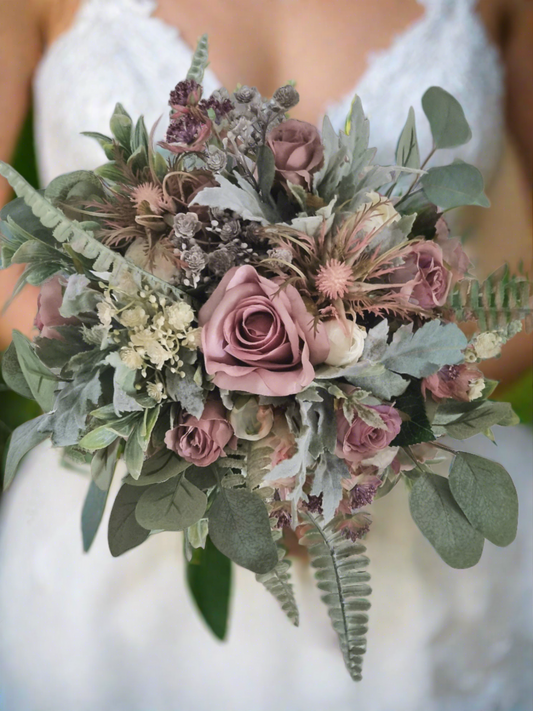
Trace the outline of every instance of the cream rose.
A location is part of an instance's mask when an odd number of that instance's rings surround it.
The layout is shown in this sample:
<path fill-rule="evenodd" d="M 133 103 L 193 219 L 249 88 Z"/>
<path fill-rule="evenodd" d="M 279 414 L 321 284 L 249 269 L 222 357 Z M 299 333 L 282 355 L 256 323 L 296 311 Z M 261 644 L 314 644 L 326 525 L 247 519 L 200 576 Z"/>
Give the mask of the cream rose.
<path fill-rule="evenodd" d="M 329 340 L 330 348 L 329 354 L 325 363 L 332 366 L 342 367 L 358 361 L 363 353 L 365 341 L 367 334 L 365 329 L 357 325 L 354 321 L 348 320 L 344 326 L 338 319 L 333 319 L 324 323 L 324 327 Z"/>
<path fill-rule="evenodd" d="M 236 403 L 230 414 L 229 419 L 235 433 L 238 438 L 250 441 L 256 441 L 262 439 L 268 435 L 272 428 L 274 420 L 274 415 L 271 407 L 259 405 L 257 398 L 252 397 L 247 399 L 243 398 Z"/>

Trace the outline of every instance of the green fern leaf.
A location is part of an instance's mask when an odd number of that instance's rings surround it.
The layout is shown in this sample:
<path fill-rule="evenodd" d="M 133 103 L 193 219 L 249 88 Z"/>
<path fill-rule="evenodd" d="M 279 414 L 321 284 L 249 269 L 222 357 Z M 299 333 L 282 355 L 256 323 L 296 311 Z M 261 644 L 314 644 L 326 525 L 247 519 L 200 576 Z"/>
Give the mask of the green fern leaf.
<path fill-rule="evenodd" d="M 53 231 L 53 236 L 58 243 L 69 246 L 72 250 L 93 261 L 93 271 L 111 271 L 115 275 L 125 272 L 138 276 L 143 282 L 147 283 L 159 293 L 186 299 L 186 295 L 182 291 L 137 266 L 97 240 L 90 231 L 86 231 L 75 221 L 68 219 L 61 210 L 53 205 L 40 193 L 33 188 L 17 171 L 7 164 L 0 160 L 0 174 L 7 179 L 17 195 L 22 198 L 42 224 Z"/>
<path fill-rule="evenodd" d="M 272 448 L 264 445 L 261 441 L 251 441 L 247 443 L 246 452 L 246 482 L 249 489 L 254 490 L 260 486 L 266 473 L 272 468 L 271 463 Z"/>
<path fill-rule="evenodd" d="M 192 79 L 200 84 L 202 83 L 205 70 L 208 64 L 208 37 L 206 33 L 199 38 L 192 58 L 191 65 L 187 74 L 187 79 Z"/>
<path fill-rule="evenodd" d="M 505 329 L 514 321 L 524 321 L 526 331 L 530 331 L 533 327 L 533 308 L 532 283 L 523 275 L 511 275 L 506 265 L 489 276 L 485 281 L 481 283 L 474 279 L 465 279 L 458 283 L 449 296 L 447 308 L 452 311 L 458 321 L 477 320 L 481 331 L 490 330 Z"/>
<path fill-rule="evenodd" d="M 323 591 L 322 600 L 326 605 L 334 628 L 338 635 L 346 666 L 353 680 L 361 681 L 363 656 L 366 651 L 366 642 L 369 602 L 366 598 L 372 591 L 368 584 L 371 575 L 364 570 L 370 561 L 363 554 L 367 549 L 359 542 L 353 542 L 345 537 L 337 528 L 343 517 L 336 517 L 326 525 L 321 517 L 306 512 L 302 517 L 306 526 L 305 536 L 299 542 L 307 546 L 319 589 Z"/>
<path fill-rule="evenodd" d="M 299 626 L 299 613 L 290 578 L 289 570 L 291 566 L 291 562 L 286 559 L 286 550 L 279 542 L 281 535 L 280 531 L 274 530 L 272 533 L 274 540 L 277 541 L 277 546 L 279 562 L 272 570 L 265 574 L 256 574 L 257 581 L 263 584 L 267 590 L 274 596 L 287 616 L 294 626 Z"/>

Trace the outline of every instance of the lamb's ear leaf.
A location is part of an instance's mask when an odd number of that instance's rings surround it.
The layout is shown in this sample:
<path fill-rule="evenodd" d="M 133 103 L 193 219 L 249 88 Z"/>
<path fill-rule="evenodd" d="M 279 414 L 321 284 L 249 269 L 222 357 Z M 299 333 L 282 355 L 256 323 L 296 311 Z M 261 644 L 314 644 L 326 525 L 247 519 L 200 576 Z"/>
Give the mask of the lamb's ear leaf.
<path fill-rule="evenodd" d="M 451 492 L 448 480 L 444 477 L 431 473 L 425 473 L 414 482 L 410 497 L 410 506 L 412 517 L 421 531 L 444 561 L 452 567 L 460 569 L 471 567 L 479 561 L 483 550 L 484 538 L 471 524 L 459 506 Z"/>
<path fill-rule="evenodd" d="M 151 533 L 139 525 L 135 516 L 135 509 L 138 501 L 144 490 L 143 488 L 123 485 L 119 491 L 113 505 L 110 516 L 108 528 L 108 541 L 111 554 L 115 557 L 119 556 L 144 542 Z"/>
<path fill-rule="evenodd" d="M 455 499 L 474 528 L 494 544 L 502 547 L 510 544 L 516 537 L 518 518 L 518 497 L 512 479 L 503 466 L 498 463 L 470 453 L 458 452 L 452 465 L 449 478 L 450 489 Z"/>
<path fill-rule="evenodd" d="M 426 91 L 422 98 L 422 107 L 429 121 L 435 147 L 440 149 L 456 147 L 466 143 L 472 138 L 472 133 L 460 104 L 450 93 L 439 87 L 433 86 Z"/>
<path fill-rule="evenodd" d="M 231 591 L 231 561 L 216 548 L 208 535 L 204 548 L 196 548 L 193 553 L 191 561 L 187 563 L 186 576 L 189 589 L 201 615 L 216 637 L 222 640 L 226 637 L 228 624 L 229 606 Z"/>
<path fill-rule="evenodd" d="M 198 40 L 187 75 L 187 79 L 192 79 L 201 84 L 203 80 L 205 70 L 208 64 L 208 38 L 207 34 L 203 34 Z"/>
<path fill-rule="evenodd" d="M 5 491 L 10 485 L 15 477 L 19 464 L 27 453 L 36 446 L 49 437 L 50 432 L 46 430 L 47 413 L 22 424 L 13 431 L 10 438 L 5 465 L 3 487 Z"/>

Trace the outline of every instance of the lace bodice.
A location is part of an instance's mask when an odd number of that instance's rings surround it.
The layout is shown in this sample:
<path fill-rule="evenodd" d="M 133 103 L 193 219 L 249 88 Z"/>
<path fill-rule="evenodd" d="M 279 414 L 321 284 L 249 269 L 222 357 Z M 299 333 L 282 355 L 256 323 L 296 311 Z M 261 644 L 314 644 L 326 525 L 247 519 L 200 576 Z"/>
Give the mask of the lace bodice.
<path fill-rule="evenodd" d="M 168 91 L 182 78 L 190 63 L 191 49 L 175 28 L 154 16 L 155 0 L 82 0 L 82 5 L 72 26 L 51 45 L 43 58 L 35 78 L 35 124 L 40 172 L 43 183 L 59 174 L 81 168 L 94 168 L 105 160 L 98 144 L 79 133 L 88 130 L 106 133 L 114 105 L 119 100 L 134 117 L 143 114 L 149 127 L 161 115 L 167 116 Z M 431 146 L 431 136 L 419 102 L 424 92 L 431 85 L 440 85 L 459 99 L 473 128 L 473 141 L 455 151 L 440 151 L 435 161 L 447 162 L 457 156 L 480 167 L 489 179 L 495 169 L 500 149 L 503 118 L 502 113 L 503 73 L 496 48 L 491 45 L 475 10 L 475 0 L 418 0 L 426 7 L 423 17 L 397 36 L 391 46 L 370 56 L 365 73 L 354 88 L 340 102 L 332 103 L 325 96 L 324 107 L 336 128 L 342 127 L 354 94 L 359 94 L 371 125 L 371 144 L 379 147 L 377 161 L 384 163 L 393 163 L 395 146 L 410 105 L 414 106 L 418 119 L 418 132 L 422 155 L 428 154 Z M 209 68 L 205 77 L 205 89 L 208 94 L 221 84 Z"/>

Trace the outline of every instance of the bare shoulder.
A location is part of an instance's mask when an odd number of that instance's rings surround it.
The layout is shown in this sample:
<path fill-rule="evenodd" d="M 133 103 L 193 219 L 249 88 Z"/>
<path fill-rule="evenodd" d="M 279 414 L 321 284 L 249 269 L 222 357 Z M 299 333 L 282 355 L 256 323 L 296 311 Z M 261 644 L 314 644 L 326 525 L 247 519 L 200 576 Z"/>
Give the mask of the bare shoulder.
<path fill-rule="evenodd" d="M 513 32 L 517 25 L 521 23 L 525 17 L 530 15 L 533 11 L 533 4 L 532 0 L 479 0 L 477 4 L 477 9 L 482 19 L 488 33 L 492 40 L 503 50 L 508 41 L 509 34 Z"/>
<path fill-rule="evenodd" d="M 44 48 L 52 42 L 71 25 L 78 10 L 81 0 L 17 0 L 26 4 L 30 16 L 37 24 Z M 10 2 L 10 0 L 0 0 L 0 2 Z"/>

